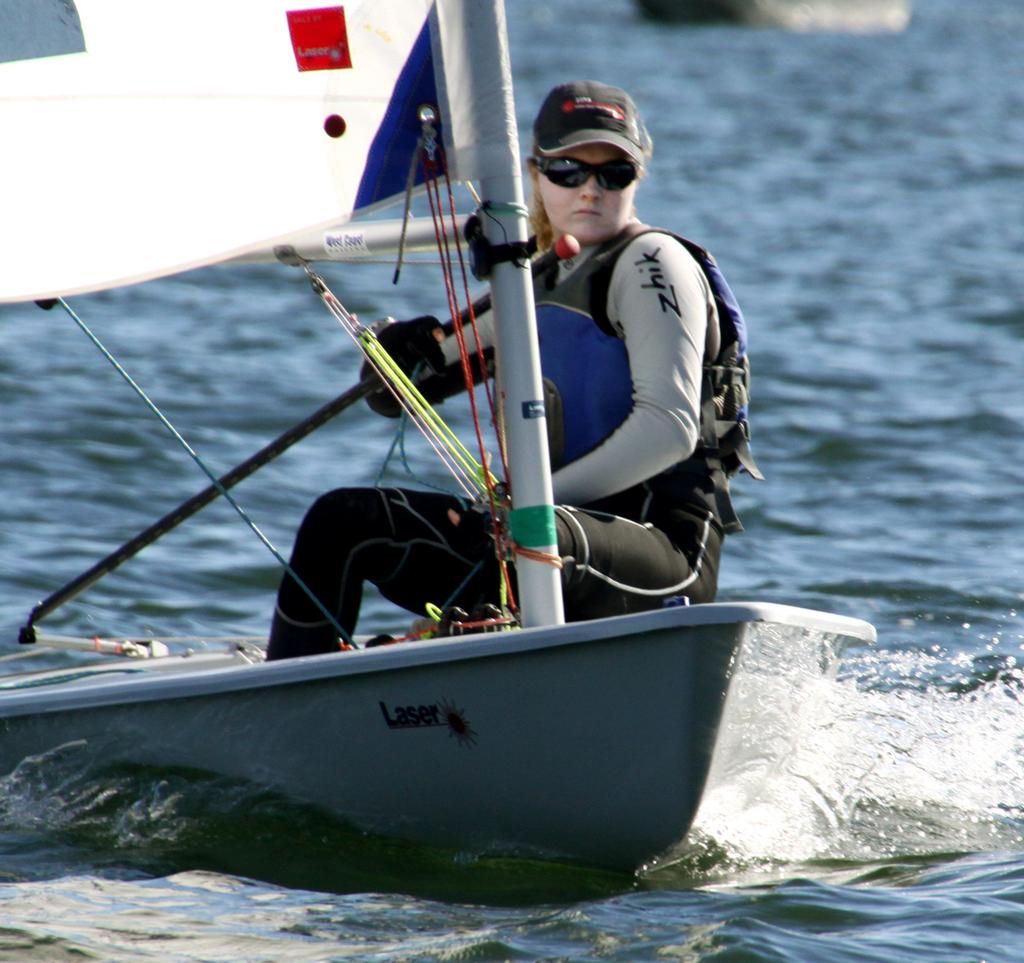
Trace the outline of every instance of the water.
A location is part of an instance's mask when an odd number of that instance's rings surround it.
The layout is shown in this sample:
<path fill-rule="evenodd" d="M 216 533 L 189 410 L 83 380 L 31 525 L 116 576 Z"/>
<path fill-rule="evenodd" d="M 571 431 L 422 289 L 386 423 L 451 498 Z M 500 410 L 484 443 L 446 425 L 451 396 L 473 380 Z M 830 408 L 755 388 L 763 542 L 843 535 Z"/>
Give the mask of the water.
<path fill-rule="evenodd" d="M 720 597 L 776 600 L 868 618 L 878 626 L 879 644 L 850 650 L 839 672 L 792 706 L 799 743 L 755 785 L 739 775 L 710 792 L 691 846 L 636 877 L 369 840 L 312 810 L 195 772 L 122 770 L 94 780 L 60 756 L 0 776 L 0 950 L 17 959 L 699 960 L 1014 960 L 1024 919 L 1024 669 L 1020 464 L 1024 463 L 1024 279 L 1019 252 L 1024 213 L 1024 69 L 1019 58 L 1024 12 L 1014 0 L 919 0 L 910 29 L 897 35 L 790 34 L 768 30 L 664 28 L 639 21 L 627 0 L 598 4 L 567 0 L 557 5 L 509 4 L 512 49 L 523 128 L 547 87 L 570 76 L 593 76 L 628 86 L 644 109 L 657 146 L 653 176 L 640 195 L 640 215 L 691 235 L 715 251 L 747 310 L 754 343 L 756 449 L 768 482 L 736 486 L 747 533 L 728 542 Z M 7 653 L 31 606 L 207 482 L 65 316 L 25 307 L 0 308 L 0 632 Z M 216 471 L 225 471 L 356 379 L 358 359 L 300 279 L 280 268 L 220 269 L 73 301 L 80 313 Z M 257 634 L 265 630 L 277 575 L 274 561 L 225 504 L 211 506 L 46 621 L 64 633 Z M 308 501 L 327 486 L 372 481 L 387 445 L 386 425 L 354 409 L 237 488 L 238 499 L 284 552 Z M 395 291 L 384 266 L 328 274 L 346 303 L 363 316 L 412 316 L 443 304 L 432 270 L 411 267 Z M 364 619 L 385 631 L 405 621 L 371 599 Z M 427 456 L 413 449 L 416 470 L 429 472 Z"/>

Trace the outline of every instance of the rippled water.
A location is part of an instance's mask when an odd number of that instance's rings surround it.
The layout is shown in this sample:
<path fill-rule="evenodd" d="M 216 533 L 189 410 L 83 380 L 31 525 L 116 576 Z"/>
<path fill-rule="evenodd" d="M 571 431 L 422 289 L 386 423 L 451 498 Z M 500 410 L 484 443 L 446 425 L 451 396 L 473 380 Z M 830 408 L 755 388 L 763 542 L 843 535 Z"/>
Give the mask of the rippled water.
<path fill-rule="evenodd" d="M 1024 272 L 1021 268 L 1024 10 L 1013 0 L 918 0 L 909 30 L 893 35 L 792 34 L 769 30 L 665 28 L 638 20 L 629 2 L 508 5 L 522 127 L 552 82 L 591 75 L 629 86 L 645 112 L 657 146 L 653 175 L 640 196 L 640 215 L 693 236 L 716 252 L 750 318 L 754 351 L 756 452 L 769 481 L 736 486 L 747 533 L 727 543 L 721 597 L 775 600 L 856 615 L 877 624 L 879 644 L 850 650 L 839 671 L 792 706 L 800 741 L 773 772 L 726 772 L 711 788 L 691 846 L 636 877 L 416 847 L 358 836 L 316 812 L 193 772 L 122 770 L 87 777 L 69 757 L 27 763 L 0 778 L 0 949 L 15 958 L 222 959 L 684 959 L 1013 960 L 1024 915 L 1024 752 L 1021 496 L 1024 455 Z M 65 315 L 5 306 L 0 309 L 0 634 L 7 654 L 31 606 L 207 482 Z M 215 471 L 224 472 L 355 380 L 359 360 L 298 277 L 283 268 L 213 269 L 72 303 Z M 263 633 L 277 577 L 274 561 L 225 504 L 211 506 L 46 621 L 59 632 Z M 240 503 L 284 552 L 308 501 L 325 487 L 373 480 L 390 440 L 370 413 L 354 409 L 237 488 Z M 362 316 L 411 316 L 443 304 L 433 271 L 410 267 L 396 290 L 385 266 L 328 272 L 341 298 Z M 405 620 L 371 599 L 364 618 L 384 630 Z M 432 472 L 425 454 L 411 446 L 417 472 Z"/>

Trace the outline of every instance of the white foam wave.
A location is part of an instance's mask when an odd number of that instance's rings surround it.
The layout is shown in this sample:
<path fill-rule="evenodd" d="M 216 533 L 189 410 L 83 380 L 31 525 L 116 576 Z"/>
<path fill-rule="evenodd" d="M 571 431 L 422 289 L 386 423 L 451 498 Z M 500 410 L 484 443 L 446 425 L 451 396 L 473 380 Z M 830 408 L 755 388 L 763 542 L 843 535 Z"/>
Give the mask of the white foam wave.
<path fill-rule="evenodd" d="M 768 669 L 783 640 L 771 640 L 736 680 L 704 800 L 695 825 L 695 837 L 711 840 L 739 862 L 798 862 L 823 859 L 868 862 L 905 856 L 1024 848 L 1024 670 L 1012 667 L 951 689 L 934 682 L 935 657 L 921 653 L 865 652 L 857 654 L 855 670 L 840 680 L 831 673 L 814 675 L 809 666 L 788 666 L 781 675 Z M 864 679 L 886 680 L 885 687 L 865 688 Z"/>

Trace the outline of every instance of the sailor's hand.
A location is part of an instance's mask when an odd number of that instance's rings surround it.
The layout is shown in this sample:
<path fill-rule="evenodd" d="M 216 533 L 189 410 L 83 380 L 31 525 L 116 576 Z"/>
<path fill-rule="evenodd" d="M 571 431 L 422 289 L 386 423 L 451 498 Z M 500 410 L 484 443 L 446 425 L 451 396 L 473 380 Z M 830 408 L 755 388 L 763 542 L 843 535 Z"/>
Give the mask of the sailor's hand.
<path fill-rule="evenodd" d="M 412 375 L 421 365 L 425 365 L 429 373 L 439 374 L 444 372 L 445 364 L 441 344 L 445 337 L 443 329 L 437 318 L 432 316 L 423 316 L 403 322 L 390 321 L 379 327 L 374 326 L 377 340 L 387 353 L 406 374 Z M 367 395 L 367 402 L 372 411 L 387 417 L 398 417 L 401 412 L 401 406 L 388 388 L 383 386 Z M 360 372 L 363 379 L 374 371 L 369 362 L 364 362 Z"/>
<path fill-rule="evenodd" d="M 451 508 L 447 512 L 447 517 L 456 532 L 446 531 L 449 547 L 465 556 L 482 557 L 486 554 L 493 554 L 494 525 L 489 505 L 479 500 L 468 505 L 467 509 L 460 511 Z"/>
<path fill-rule="evenodd" d="M 435 316 L 423 316 L 408 321 L 392 322 L 376 331 L 378 341 L 381 345 L 406 374 L 412 374 L 420 363 L 426 363 L 433 373 L 440 374 L 445 370 L 445 362 L 441 345 L 445 337 L 441 324 Z"/>

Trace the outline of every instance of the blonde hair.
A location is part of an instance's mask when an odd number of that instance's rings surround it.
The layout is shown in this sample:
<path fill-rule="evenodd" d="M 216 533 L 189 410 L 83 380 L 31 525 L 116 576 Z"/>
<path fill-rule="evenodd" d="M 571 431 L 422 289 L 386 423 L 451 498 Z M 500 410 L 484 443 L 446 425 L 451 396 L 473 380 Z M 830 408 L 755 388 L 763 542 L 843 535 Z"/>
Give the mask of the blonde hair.
<path fill-rule="evenodd" d="M 534 159 L 530 157 L 527 162 L 531 181 L 531 193 L 529 201 L 529 219 L 531 232 L 536 239 L 538 253 L 543 253 L 552 248 L 555 239 L 553 229 L 541 198 L 537 183 L 539 175 Z"/>

